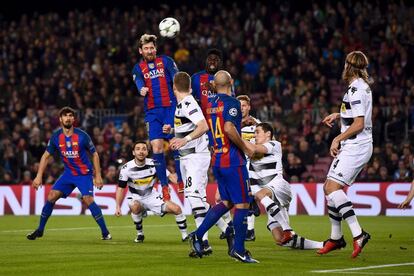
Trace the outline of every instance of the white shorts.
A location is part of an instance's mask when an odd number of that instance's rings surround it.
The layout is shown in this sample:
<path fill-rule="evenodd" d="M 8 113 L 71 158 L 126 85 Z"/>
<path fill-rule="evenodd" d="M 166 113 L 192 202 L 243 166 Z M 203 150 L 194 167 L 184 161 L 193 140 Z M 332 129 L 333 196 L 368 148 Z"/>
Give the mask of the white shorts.
<path fill-rule="evenodd" d="M 182 178 L 184 182 L 185 187 L 184 192 L 185 197 L 189 197 L 189 196 L 201 198 L 206 198 L 206 188 L 208 180 L 208 171 L 210 164 L 211 158 L 210 153 L 205 153 L 196 153 L 187 155 L 180 159 L 180 167 Z"/>
<path fill-rule="evenodd" d="M 341 149 L 338 155 L 334 159 L 331 165 L 328 173 L 327 178 L 341 185 L 351 186 L 355 180 L 357 176 L 370 159 L 372 154 L 373 148 L 373 143 L 366 143 L 361 145 L 359 144 L 345 144 Z"/>
<path fill-rule="evenodd" d="M 140 205 L 145 209 L 154 213 L 154 214 L 161 215 L 163 214 L 164 204 L 166 203 L 162 200 L 162 196 L 157 191 L 153 190 L 152 190 L 151 194 L 150 194 L 146 196 L 141 196 L 139 195 L 128 191 L 127 196 L 129 206 L 133 205 L 135 201 L 139 202 Z"/>
<path fill-rule="evenodd" d="M 292 199 L 292 195 L 290 185 L 283 177 L 275 177 L 275 178 L 271 180 L 268 184 L 262 186 L 258 185 L 252 185 L 251 188 L 252 194 L 254 195 L 260 190 L 264 188 L 268 189 L 272 192 L 273 196 L 272 200 L 275 200 L 279 207 L 283 207 L 288 208 L 291 200 Z"/>

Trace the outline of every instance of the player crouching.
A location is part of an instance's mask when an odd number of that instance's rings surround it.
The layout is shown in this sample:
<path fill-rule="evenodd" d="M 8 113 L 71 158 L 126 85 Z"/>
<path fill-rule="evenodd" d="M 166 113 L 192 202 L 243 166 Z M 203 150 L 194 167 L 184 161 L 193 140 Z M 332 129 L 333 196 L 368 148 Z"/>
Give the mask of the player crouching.
<path fill-rule="evenodd" d="M 143 215 L 146 211 L 150 211 L 158 215 L 162 216 L 167 213 L 171 213 L 175 215 L 175 219 L 182 236 L 182 242 L 188 239 L 186 218 L 181 209 L 178 205 L 171 201 L 164 202 L 160 193 L 153 189 L 154 184 L 157 180 L 155 166 L 153 160 L 147 157 L 149 153 L 147 144 L 143 141 L 139 141 L 135 143 L 133 150 L 134 159 L 124 164 L 120 171 L 118 187 L 116 193 L 116 216 L 121 216 L 121 205 L 124 193 L 124 189 L 128 186 L 128 190 L 127 197 L 129 206 L 131 211 L 131 216 L 137 229 L 137 236 L 135 242 L 140 243 L 144 241 L 144 236 L 142 224 Z M 176 178 L 175 174 L 170 174 L 167 170 L 167 175 L 172 182 L 176 182 Z"/>

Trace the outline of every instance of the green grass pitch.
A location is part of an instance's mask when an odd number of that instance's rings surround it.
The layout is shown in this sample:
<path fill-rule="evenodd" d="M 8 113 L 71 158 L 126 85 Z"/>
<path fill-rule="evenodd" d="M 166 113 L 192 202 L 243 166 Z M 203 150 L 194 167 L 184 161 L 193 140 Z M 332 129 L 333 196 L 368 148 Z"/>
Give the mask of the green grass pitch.
<path fill-rule="evenodd" d="M 183 243 L 173 216 L 167 215 L 162 218 L 152 216 L 144 219 L 145 243 L 136 245 L 133 241 L 136 232 L 130 216 L 117 217 L 107 216 L 105 218 L 113 237 L 111 241 L 100 241 L 100 231 L 91 216 L 52 216 L 49 220 L 44 237 L 34 241 L 26 240 L 26 234 L 37 226 L 39 218 L 35 216 L 8 216 L 0 217 L 0 275 L 185 275 L 319 275 L 314 270 L 327 270 L 340 269 L 334 273 L 329 271 L 324 274 L 356 275 L 414 275 L 414 217 L 359 217 L 360 224 L 373 236 L 358 259 L 350 259 L 352 249 L 351 237 L 348 227 L 344 224 L 345 236 L 348 246 L 344 249 L 319 257 L 314 250 L 300 251 L 276 246 L 265 226 L 265 216 L 256 217 L 256 242 L 246 242 L 246 247 L 261 264 L 245 264 L 236 262 L 227 256 L 226 242 L 218 239 L 219 231 L 215 226 L 210 232 L 210 242 L 214 251 L 212 255 L 201 259 L 188 258 L 189 247 L 188 243 Z M 328 217 L 293 216 L 290 223 L 298 233 L 306 237 L 317 240 L 323 240 L 328 237 L 330 229 Z M 188 218 L 190 232 L 195 228 L 193 218 Z M 341 270 L 359 267 L 372 267 L 360 270 Z M 389 264 L 404 264 L 396 266 L 382 266 Z"/>

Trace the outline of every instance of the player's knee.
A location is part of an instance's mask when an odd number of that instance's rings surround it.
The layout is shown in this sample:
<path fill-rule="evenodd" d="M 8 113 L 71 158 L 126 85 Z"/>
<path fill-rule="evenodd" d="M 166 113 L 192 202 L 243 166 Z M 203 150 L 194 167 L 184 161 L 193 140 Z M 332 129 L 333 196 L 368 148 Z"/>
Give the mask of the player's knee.
<path fill-rule="evenodd" d="M 133 214 L 139 214 L 143 209 L 140 204 L 135 202 L 135 203 L 130 205 L 130 209 Z"/>
<path fill-rule="evenodd" d="M 171 202 L 168 202 L 167 205 L 167 212 L 172 213 L 176 215 L 178 215 L 182 213 L 182 211 L 180 207 L 176 204 Z"/>
<path fill-rule="evenodd" d="M 342 189 L 342 186 L 339 184 L 333 181 L 328 179 L 325 183 L 323 187 L 325 195 L 327 195 L 331 194 L 331 193 L 336 191 Z"/>
<path fill-rule="evenodd" d="M 151 141 L 151 146 L 154 154 L 155 153 L 162 153 L 164 150 L 164 145 L 163 140 L 159 139 L 156 139 Z"/>
<path fill-rule="evenodd" d="M 94 202 L 94 198 L 91 196 L 83 196 L 82 198 L 85 203 L 88 207 L 90 205 Z"/>
<path fill-rule="evenodd" d="M 51 190 L 48 194 L 47 200 L 50 202 L 54 203 L 61 197 L 62 193 L 59 191 L 55 190 Z"/>

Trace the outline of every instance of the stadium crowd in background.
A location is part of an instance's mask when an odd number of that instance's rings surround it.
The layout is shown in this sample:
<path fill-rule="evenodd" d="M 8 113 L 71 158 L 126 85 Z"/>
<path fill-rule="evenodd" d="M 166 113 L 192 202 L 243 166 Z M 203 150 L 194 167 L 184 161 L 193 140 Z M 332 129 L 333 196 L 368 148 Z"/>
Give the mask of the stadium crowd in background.
<path fill-rule="evenodd" d="M 138 7 L 132 7 L 128 11 L 103 8 L 99 10 L 82 12 L 74 10 L 62 16 L 55 13 L 24 15 L 18 20 L 0 20 L 0 184 L 29 183 L 37 171 L 39 160 L 53 131 L 59 126 L 57 112 L 62 106 L 70 105 L 78 110 L 80 120 L 76 123 L 90 134 L 101 160 L 105 182 L 114 184 L 119 165 L 131 158 L 133 141 L 147 139 L 143 113 L 143 101 L 133 83 L 131 71 L 138 58 L 137 41 L 142 33 L 157 33 L 158 21 L 167 16 L 173 16 L 181 22 L 181 34 L 173 40 L 160 40 L 158 51 L 174 58 L 180 70 L 191 74 L 204 68 L 205 54 L 209 48 L 219 48 L 224 54 L 223 68 L 229 71 L 234 79 L 236 94 L 248 94 L 252 100 L 252 114 L 262 121 L 273 123 L 277 138 L 283 145 L 286 180 L 291 181 L 321 181 L 313 169 L 328 153 L 329 145 L 339 130 L 338 125 L 331 130 L 321 125 L 321 118 L 335 111 L 346 89 L 340 80 L 345 53 L 359 49 L 366 53 L 371 64 L 368 70 L 375 82 L 372 87 L 374 98 L 373 121 L 374 155 L 358 179 L 364 181 L 410 181 L 414 171 L 414 77 L 414 6 L 403 1 L 392 1 L 381 4 L 359 1 L 315 3 L 305 11 L 292 7 L 290 3 L 279 1 L 272 4 L 247 1 L 244 6 L 233 4 L 228 6 L 214 1 L 202 7 L 183 5 L 171 10 L 168 6 L 148 11 Z M 59 162 L 51 161 L 51 165 L 45 174 L 45 183 L 53 183 L 63 170 Z M 117 120 L 115 116 L 102 120 L 102 110 L 109 110 L 116 115 L 123 114 L 124 121 Z M 173 159 L 168 167 L 174 172 Z"/>

